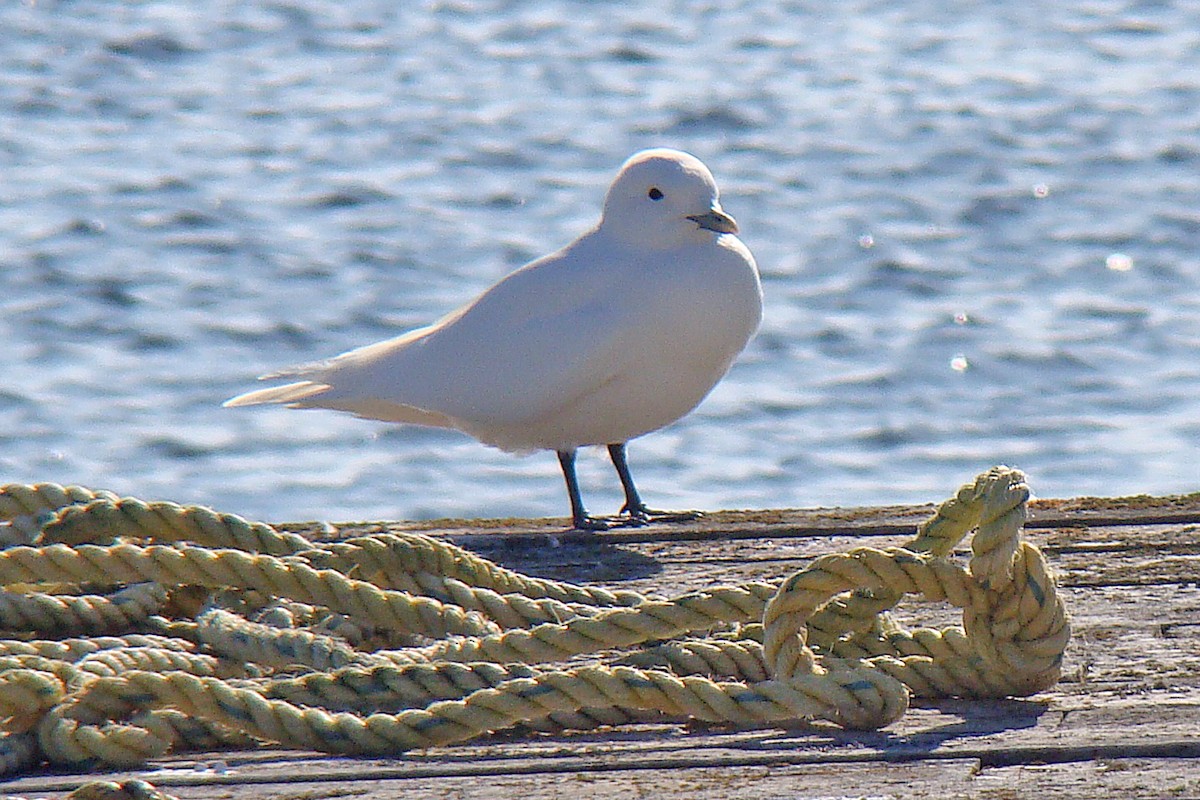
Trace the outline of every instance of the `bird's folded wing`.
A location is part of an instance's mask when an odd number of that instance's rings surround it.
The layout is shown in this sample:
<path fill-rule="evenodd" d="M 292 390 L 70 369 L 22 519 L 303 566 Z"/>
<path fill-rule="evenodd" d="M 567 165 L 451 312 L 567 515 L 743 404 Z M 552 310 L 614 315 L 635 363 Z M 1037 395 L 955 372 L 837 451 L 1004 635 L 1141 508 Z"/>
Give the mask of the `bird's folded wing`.
<path fill-rule="evenodd" d="M 562 263 L 568 249 L 514 272 L 474 302 L 431 326 L 349 352 L 331 360 L 284 373 L 308 379 L 288 386 L 255 391 L 229 401 L 232 406 L 274 401 L 302 407 L 337 408 L 368 417 L 393 421 L 455 425 L 454 421 L 507 425 L 537 418 L 610 379 L 619 368 L 628 348 L 626 321 L 633 305 L 626 294 L 612 291 L 604 270 L 575 268 L 570 259 Z"/>

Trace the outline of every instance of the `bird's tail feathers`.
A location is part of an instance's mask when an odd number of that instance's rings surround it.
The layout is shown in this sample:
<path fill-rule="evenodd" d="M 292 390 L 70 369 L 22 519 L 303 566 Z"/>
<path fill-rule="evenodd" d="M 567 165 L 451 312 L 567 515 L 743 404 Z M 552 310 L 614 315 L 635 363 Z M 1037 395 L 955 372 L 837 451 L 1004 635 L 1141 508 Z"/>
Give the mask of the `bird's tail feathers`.
<path fill-rule="evenodd" d="M 309 381 L 302 381 L 281 386 L 251 391 L 232 398 L 222 403 L 223 407 L 235 407 L 265 404 L 286 404 L 297 403 L 323 393 L 330 389 L 330 385 Z"/>

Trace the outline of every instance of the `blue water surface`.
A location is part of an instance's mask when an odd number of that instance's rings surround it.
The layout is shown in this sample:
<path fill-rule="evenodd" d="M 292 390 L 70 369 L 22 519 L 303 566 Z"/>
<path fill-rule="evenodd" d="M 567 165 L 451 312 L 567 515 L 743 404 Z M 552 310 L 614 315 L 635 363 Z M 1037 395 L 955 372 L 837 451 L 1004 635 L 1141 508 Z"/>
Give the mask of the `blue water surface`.
<path fill-rule="evenodd" d="M 736 508 L 934 501 L 996 462 L 1024 468 L 1039 496 L 1200 491 L 1200 4 L 1181 2 L 952 3 L 945 0 L 614 4 L 576 1 L 401 3 L 382 0 L 251 0 L 223 1 L 25 0 L 0 4 L 0 481 L 77 483 L 147 498 L 195 502 L 266 520 L 562 515 L 567 507 L 553 455 L 509 456 L 451 432 L 395 427 L 328 412 L 220 408 L 264 371 L 341 352 L 435 319 L 526 261 L 563 244 L 594 223 L 606 184 L 629 153 L 657 144 L 687 149 L 708 162 L 764 273 L 764 327 L 727 378 L 692 416 L 631 444 L 631 461 L 647 500 L 657 507 Z M 621 501 L 614 476 L 600 455 L 581 458 L 581 476 L 593 511 L 614 512 Z"/>

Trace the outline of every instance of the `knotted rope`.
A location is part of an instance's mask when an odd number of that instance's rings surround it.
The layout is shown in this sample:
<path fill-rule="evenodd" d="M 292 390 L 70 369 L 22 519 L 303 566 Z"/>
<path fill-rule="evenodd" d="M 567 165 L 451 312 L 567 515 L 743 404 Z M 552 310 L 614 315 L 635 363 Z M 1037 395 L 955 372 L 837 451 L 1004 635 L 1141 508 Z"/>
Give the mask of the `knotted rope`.
<path fill-rule="evenodd" d="M 900 718 L 912 695 L 974 698 L 1029 695 L 1055 684 L 1069 633 L 1066 613 L 1040 551 L 1019 539 L 1029 493 L 1020 472 L 999 466 L 958 490 L 903 547 L 863 548 L 822 556 L 782 582 L 721 587 L 664 599 L 527 577 L 428 536 L 389 532 L 327 544 L 209 510 L 48 484 L 0 487 L 0 567 L 0 626 L 11 631 L 0 647 L 0 775 L 35 768 L 38 764 L 133 766 L 175 750 L 251 745 L 253 741 L 344 754 L 386 754 L 461 741 L 519 725 L 550 732 L 648 720 L 690 720 L 763 726 L 818 719 L 853 728 L 880 728 Z M 908 593 L 962 608 L 962 628 L 902 630 L 887 613 Z M 973 529 L 972 558 L 965 569 L 950 553 Z"/>

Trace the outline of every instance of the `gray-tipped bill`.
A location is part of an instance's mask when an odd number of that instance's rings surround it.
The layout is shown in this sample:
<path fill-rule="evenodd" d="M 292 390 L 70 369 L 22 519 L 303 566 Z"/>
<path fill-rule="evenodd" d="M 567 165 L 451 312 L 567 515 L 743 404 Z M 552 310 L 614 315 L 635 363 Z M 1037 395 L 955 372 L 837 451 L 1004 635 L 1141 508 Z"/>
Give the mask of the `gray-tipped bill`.
<path fill-rule="evenodd" d="M 686 218 L 697 224 L 700 228 L 720 233 L 736 234 L 739 230 L 736 221 L 720 209 L 715 208 L 703 214 L 691 215 Z"/>

